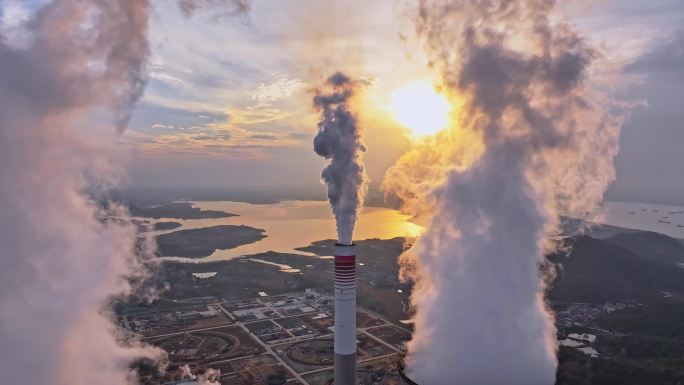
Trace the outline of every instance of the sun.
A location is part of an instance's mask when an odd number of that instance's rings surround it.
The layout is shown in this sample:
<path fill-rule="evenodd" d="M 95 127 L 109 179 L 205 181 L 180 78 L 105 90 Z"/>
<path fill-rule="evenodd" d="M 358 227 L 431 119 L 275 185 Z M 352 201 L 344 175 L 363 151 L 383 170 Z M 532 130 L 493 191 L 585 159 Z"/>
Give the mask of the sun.
<path fill-rule="evenodd" d="M 401 86 L 392 93 L 389 108 L 395 119 L 398 123 L 410 129 L 414 135 L 421 136 L 428 135 L 432 135 L 443 129 L 447 126 L 451 109 L 451 105 L 445 96 L 437 92 L 434 86 L 426 81 L 414 81 Z"/>

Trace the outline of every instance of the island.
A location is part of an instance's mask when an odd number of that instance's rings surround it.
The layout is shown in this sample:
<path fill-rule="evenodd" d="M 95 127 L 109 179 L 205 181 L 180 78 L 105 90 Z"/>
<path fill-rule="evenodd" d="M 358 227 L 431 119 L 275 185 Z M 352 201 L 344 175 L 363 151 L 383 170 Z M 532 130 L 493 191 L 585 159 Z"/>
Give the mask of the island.
<path fill-rule="evenodd" d="M 217 249 L 224 250 L 251 243 L 256 242 L 266 237 L 265 230 L 242 225 L 221 225 L 215 226 L 184 230 L 180 230 L 160 235 L 156 237 L 159 256 L 176 257 L 199 258 L 210 256 Z"/>
<path fill-rule="evenodd" d="M 134 219 L 130 222 L 137 227 L 137 231 L 140 232 L 159 231 L 172 230 L 181 227 L 182 225 L 181 223 L 173 221 L 164 221 L 153 223 L 149 220 L 142 220 Z"/>
<path fill-rule="evenodd" d="M 172 230 L 181 227 L 182 225 L 181 223 L 173 221 L 167 221 L 163 222 L 159 222 L 153 224 L 153 230 L 157 231 L 166 230 Z"/>

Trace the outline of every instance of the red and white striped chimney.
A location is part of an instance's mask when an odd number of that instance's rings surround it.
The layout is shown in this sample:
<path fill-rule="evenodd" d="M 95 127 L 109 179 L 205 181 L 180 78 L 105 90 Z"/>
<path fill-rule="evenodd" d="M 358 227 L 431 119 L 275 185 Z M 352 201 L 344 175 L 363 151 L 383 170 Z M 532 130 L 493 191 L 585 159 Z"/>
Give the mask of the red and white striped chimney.
<path fill-rule="evenodd" d="M 335 288 L 335 304 L 334 325 L 335 329 L 334 340 L 334 385 L 356 385 L 356 251 L 354 245 L 335 244 L 334 268 Z"/>

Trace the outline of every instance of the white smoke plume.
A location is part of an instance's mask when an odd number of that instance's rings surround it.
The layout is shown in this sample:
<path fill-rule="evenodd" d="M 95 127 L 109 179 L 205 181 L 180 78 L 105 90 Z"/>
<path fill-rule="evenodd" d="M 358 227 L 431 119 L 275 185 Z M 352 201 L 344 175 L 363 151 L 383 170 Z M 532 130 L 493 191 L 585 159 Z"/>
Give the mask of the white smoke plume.
<path fill-rule="evenodd" d="M 544 300 L 544 282 L 539 271 L 549 247 L 546 239 L 557 227 L 559 212 L 570 214 L 588 210 L 599 203 L 608 184 L 614 177 L 613 158 L 616 153 L 621 119 L 610 114 L 610 100 L 591 88 L 589 66 L 597 53 L 569 24 L 551 22 L 555 1 L 529 0 L 496 2 L 461 0 L 439 1 L 422 0 L 417 14 L 417 32 L 424 42 L 435 70 L 442 74 L 443 87 L 460 106 L 449 129 L 412 150 L 387 173 L 384 188 L 409 202 L 408 211 L 430 216 L 428 228 L 415 247 L 413 271 L 416 284 L 411 300 L 415 311 L 415 332 L 406 357 L 411 378 L 422 384 L 546 385 L 555 383 L 557 349 L 554 322 Z"/>
<path fill-rule="evenodd" d="M 133 106 L 142 93 L 146 82 L 145 66 L 149 53 L 147 37 L 150 6 L 147 0 L 53 0 L 35 11 L 21 27 L 28 38 L 18 42 L 0 34 L 0 208 L 0 357 L 0 379 L 6 384 L 121 385 L 133 381 L 130 364 L 137 357 L 160 357 L 159 350 L 124 340 L 111 321 L 107 308 L 112 297 L 129 294 L 134 290 L 128 278 L 140 278 L 144 273 L 136 252 L 136 229 L 126 221 L 104 220 L 108 216 L 126 217 L 126 211 L 119 207 L 103 209 L 90 198 L 94 192 L 103 191 L 115 184 L 123 175 L 122 154 L 116 143 L 118 133 L 126 128 Z"/>
<path fill-rule="evenodd" d="M 192 380 L 196 381 L 198 385 L 221 385 L 220 383 L 221 371 L 218 369 L 207 368 L 204 372 L 199 375 L 192 374 L 192 370 L 189 365 L 186 364 L 179 367 L 181 374 L 181 378 L 184 380 Z"/>
<path fill-rule="evenodd" d="M 339 243 L 348 245 L 352 244 L 352 236 L 358 212 L 362 206 L 367 189 L 367 178 L 362 161 L 362 155 L 366 150 L 361 138 L 361 133 L 358 126 L 356 118 L 350 109 L 349 103 L 354 91 L 355 83 L 345 75 L 338 72 L 328 78 L 326 85 L 331 89 L 331 93 L 324 93 L 318 92 L 314 99 L 314 105 L 321 113 L 321 119 L 318 125 L 319 132 L 314 139 L 314 149 L 317 154 L 331 161 L 329 165 L 324 169 L 321 176 L 327 187 L 327 194 L 336 221 Z"/>
<path fill-rule="evenodd" d="M 183 379 L 192 380 L 196 379 L 196 377 L 192 372 L 191 367 L 190 369 L 189 365 L 185 364 L 180 366 L 179 369 L 181 372 L 181 378 Z"/>
<path fill-rule="evenodd" d="M 221 374 L 221 370 L 209 368 L 199 377 L 198 382 L 199 385 L 221 385 L 220 380 Z"/>

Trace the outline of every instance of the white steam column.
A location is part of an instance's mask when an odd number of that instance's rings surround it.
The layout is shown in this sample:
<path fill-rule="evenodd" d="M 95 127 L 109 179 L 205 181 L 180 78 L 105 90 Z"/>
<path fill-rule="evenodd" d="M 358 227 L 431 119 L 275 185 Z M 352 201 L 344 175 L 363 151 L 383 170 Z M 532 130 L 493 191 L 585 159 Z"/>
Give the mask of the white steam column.
<path fill-rule="evenodd" d="M 357 119 L 350 109 L 348 103 L 354 92 L 356 83 L 343 73 L 336 72 L 326 80 L 325 90 L 317 90 L 313 101 L 316 109 L 322 116 L 317 125 L 318 132 L 313 141 L 315 153 L 331 161 L 320 174 L 327 187 L 327 196 L 335 219 L 338 243 L 335 247 L 334 263 L 335 295 L 334 377 L 334 385 L 356 385 L 356 258 L 355 247 L 352 243 L 354 228 L 358 213 L 362 206 L 367 189 L 367 178 L 362 160 L 362 155 L 366 148 L 361 139 L 362 135 L 357 124 Z"/>
<path fill-rule="evenodd" d="M 356 250 L 354 245 L 335 244 L 334 268 L 335 290 L 335 302 L 334 325 L 335 329 L 334 340 L 334 385 L 356 385 L 356 256 Z"/>

